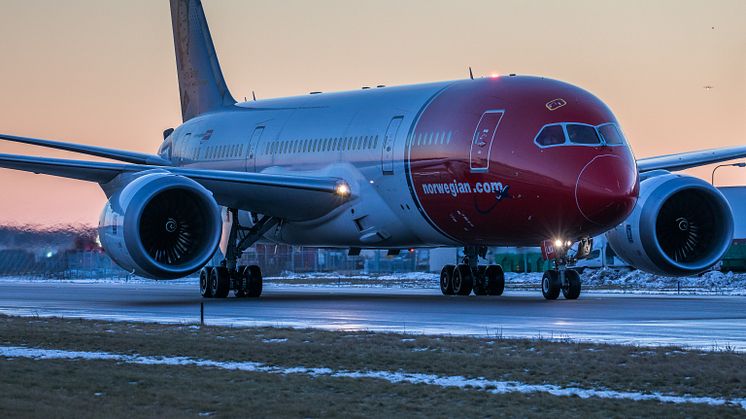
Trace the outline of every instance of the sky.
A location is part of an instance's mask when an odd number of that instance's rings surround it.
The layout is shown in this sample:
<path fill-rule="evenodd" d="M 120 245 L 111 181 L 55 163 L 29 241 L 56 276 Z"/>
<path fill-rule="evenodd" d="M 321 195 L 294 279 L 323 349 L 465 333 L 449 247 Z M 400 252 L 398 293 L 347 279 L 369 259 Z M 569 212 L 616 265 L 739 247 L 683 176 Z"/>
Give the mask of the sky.
<path fill-rule="evenodd" d="M 514 73 L 546 76 L 576 84 L 596 94 L 614 110 L 637 158 L 715 147 L 745 145 L 746 135 L 746 1 L 740 0 L 623 0 L 500 1 L 496 0 L 290 0 L 286 1 L 204 0 L 205 10 L 227 82 L 235 98 L 251 97 L 252 90 L 262 99 L 322 91 L 350 90 L 369 85 L 395 85 L 467 78 L 470 65 L 477 76 Z M 0 0 L 0 132 L 154 153 L 162 139 L 162 130 L 181 123 L 168 0 Z M 0 169 L 0 224 L 95 224 L 106 200 L 98 185 Z M 75 158 L 80 155 L 0 142 L 0 152 Z M 717 185 L 746 185 L 746 169 L 725 167 L 717 170 Z M 687 172 L 709 180 L 713 165 Z"/>

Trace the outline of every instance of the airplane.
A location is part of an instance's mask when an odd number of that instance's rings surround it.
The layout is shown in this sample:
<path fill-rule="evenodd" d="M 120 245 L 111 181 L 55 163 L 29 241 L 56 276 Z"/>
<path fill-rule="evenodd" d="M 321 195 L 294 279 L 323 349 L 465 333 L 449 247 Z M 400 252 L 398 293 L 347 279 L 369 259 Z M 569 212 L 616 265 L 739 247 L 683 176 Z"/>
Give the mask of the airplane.
<path fill-rule="evenodd" d="M 99 221 L 99 236 L 104 249 L 119 266 L 137 275 L 160 280 L 180 278 L 200 271 L 200 293 L 204 298 L 259 297 L 263 290 L 260 266 L 237 266 L 241 253 L 258 241 L 346 249 L 354 256 L 364 249 L 388 249 L 392 254 L 408 248 L 463 247 L 462 263 L 442 267 L 439 284 L 443 295 L 502 295 L 505 284 L 501 266 L 480 264 L 488 246 L 538 246 L 554 266 L 543 274 L 541 289 L 545 299 L 577 299 L 582 291 L 579 273 L 567 267 L 570 247 L 587 248 L 591 237 L 604 233 L 618 257 L 640 269 L 662 275 L 681 276 L 702 272 L 716 264 L 729 247 L 733 233 L 733 213 L 722 193 L 704 181 L 675 171 L 746 156 L 746 147 L 733 147 L 635 159 L 617 118 L 603 101 L 580 87 L 544 77 L 509 75 L 393 87 L 378 86 L 351 91 L 237 102 L 226 85 L 200 0 L 170 0 L 183 124 L 165 131 L 156 155 L 102 147 L 0 134 L 2 140 L 76 152 L 117 161 L 101 162 L 0 154 L 0 167 L 98 183 L 108 198 Z M 219 247 L 225 259 L 217 266 L 207 266 Z"/>

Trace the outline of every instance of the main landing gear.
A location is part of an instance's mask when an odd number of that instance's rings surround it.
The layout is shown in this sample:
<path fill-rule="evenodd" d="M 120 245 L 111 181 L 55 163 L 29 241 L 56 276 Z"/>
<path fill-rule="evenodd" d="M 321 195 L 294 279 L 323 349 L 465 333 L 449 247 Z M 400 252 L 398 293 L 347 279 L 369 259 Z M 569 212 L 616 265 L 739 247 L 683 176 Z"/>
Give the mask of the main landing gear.
<path fill-rule="evenodd" d="M 261 218 L 250 228 L 240 226 L 238 219 L 238 210 L 229 208 L 232 218 L 232 222 L 225 259 L 216 267 L 205 266 L 200 273 L 200 293 L 205 298 L 226 298 L 233 289 L 235 297 L 242 298 L 248 297 L 255 298 L 261 296 L 263 284 L 261 269 L 257 265 L 243 266 L 237 266 L 238 257 L 280 221 L 275 218 L 265 216 Z"/>
<path fill-rule="evenodd" d="M 250 297 L 259 297 L 262 292 L 263 283 L 261 269 L 255 265 L 250 266 L 240 266 L 235 269 L 230 270 L 224 266 L 210 267 L 204 267 L 200 273 L 200 292 L 203 297 L 208 298 L 226 298 L 233 289 L 234 295 L 239 298 Z"/>
<path fill-rule="evenodd" d="M 497 296 L 502 295 L 505 283 L 504 278 L 504 273 L 500 265 L 478 265 L 478 256 L 485 257 L 487 248 L 485 247 L 467 246 L 464 252 L 465 255 L 461 264 L 455 265 L 447 265 L 442 269 L 440 277 L 440 284 L 441 292 L 445 295 L 459 295 L 466 296 L 473 292 L 476 296 L 486 296 L 484 295 Z"/>

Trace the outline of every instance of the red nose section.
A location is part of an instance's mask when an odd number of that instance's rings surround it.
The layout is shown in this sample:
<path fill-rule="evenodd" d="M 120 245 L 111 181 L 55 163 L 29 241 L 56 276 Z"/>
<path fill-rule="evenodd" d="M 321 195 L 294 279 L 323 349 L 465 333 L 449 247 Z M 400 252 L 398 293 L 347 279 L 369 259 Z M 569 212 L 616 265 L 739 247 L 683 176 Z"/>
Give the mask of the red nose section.
<path fill-rule="evenodd" d="M 588 220 L 596 224 L 613 227 L 623 221 L 631 212 L 636 202 L 639 191 L 639 186 L 636 167 L 629 159 L 616 155 L 602 155 L 594 158 L 581 172 L 578 178 L 575 191 L 576 203 L 581 214 Z"/>

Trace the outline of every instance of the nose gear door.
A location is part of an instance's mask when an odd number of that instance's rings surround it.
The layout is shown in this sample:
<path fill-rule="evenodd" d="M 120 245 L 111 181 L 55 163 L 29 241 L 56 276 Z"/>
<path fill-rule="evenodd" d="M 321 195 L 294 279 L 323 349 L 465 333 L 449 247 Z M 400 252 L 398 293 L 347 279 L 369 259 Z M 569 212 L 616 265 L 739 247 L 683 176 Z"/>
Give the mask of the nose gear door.
<path fill-rule="evenodd" d="M 471 172 L 486 172 L 489 168 L 490 157 L 492 148 L 498 127 L 504 114 L 504 110 L 489 110 L 482 115 L 475 131 L 470 147 L 469 155 L 470 157 L 470 166 Z"/>

